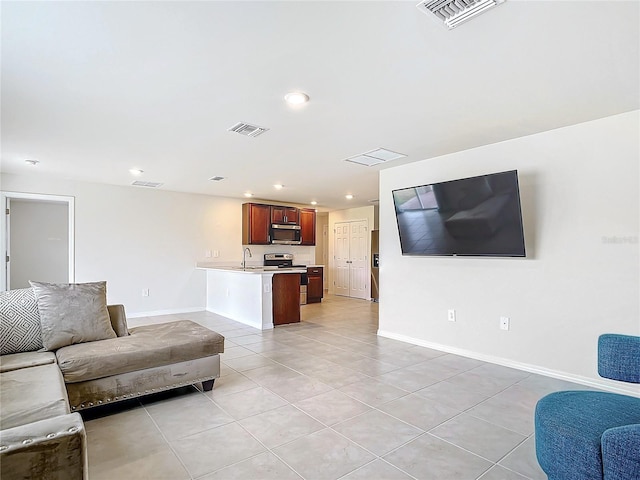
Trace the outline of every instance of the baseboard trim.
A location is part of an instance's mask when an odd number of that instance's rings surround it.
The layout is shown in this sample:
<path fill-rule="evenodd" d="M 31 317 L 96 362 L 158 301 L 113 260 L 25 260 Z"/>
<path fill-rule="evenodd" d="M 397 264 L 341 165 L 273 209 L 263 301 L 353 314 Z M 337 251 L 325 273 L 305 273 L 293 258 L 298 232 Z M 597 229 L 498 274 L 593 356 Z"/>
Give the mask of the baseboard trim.
<path fill-rule="evenodd" d="M 503 366 L 517 369 L 553 378 L 567 381 L 611 392 L 640 397 L 640 389 L 636 386 L 618 386 L 594 379 L 547 368 L 536 365 L 518 362 L 512 360 L 485 354 L 473 351 L 427 341 L 383 330 L 378 330 L 377 335 L 383 337 L 437 350 Z"/>
<path fill-rule="evenodd" d="M 176 314 L 188 313 L 201 312 L 207 310 L 203 307 L 191 307 L 189 308 L 171 309 L 142 312 L 127 313 L 127 318 L 135 318 Z"/>

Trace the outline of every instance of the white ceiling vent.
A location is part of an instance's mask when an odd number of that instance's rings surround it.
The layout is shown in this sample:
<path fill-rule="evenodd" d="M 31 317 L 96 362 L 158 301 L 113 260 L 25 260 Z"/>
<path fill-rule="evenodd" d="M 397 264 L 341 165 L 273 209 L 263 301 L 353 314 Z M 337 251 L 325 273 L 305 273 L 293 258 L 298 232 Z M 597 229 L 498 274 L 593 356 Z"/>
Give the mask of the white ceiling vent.
<path fill-rule="evenodd" d="M 429 15 L 433 15 L 445 23 L 448 28 L 452 29 L 480 14 L 504 2 L 506 0 L 423 0 L 416 6 L 419 10 Z"/>
<path fill-rule="evenodd" d="M 163 184 L 161 183 L 154 182 L 140 181 L 135 181 L 130 185 L 136 186 L 140 186 L 144 187 L 155 188 L 159 187 Z"/>
<path fill-rule="evenodd" d="M 230 131 L 238 133 L 242 135 L 252 137 L 256 137 L 269 130 L 270 129 L 266 128 L 241 122 L 228 129 Z"/>
<path fill-rule="evenodd" d="M 395 152 L 383 148 L 379 148 L 374 150 L 352 157 L 346 159 L 346 161 L 367 166 L 372 166 L 401 158 L 407 155 Z"/>

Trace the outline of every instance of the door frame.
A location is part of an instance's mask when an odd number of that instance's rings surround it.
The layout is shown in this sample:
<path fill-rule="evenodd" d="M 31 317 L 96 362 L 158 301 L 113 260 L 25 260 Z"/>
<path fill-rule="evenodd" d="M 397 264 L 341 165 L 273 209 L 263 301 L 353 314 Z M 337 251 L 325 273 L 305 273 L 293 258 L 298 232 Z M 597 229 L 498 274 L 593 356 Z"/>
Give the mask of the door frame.
<path fill-rule="evenodd" d="M 74 237 L 75 227 L 75 198 L 70 196 L 51 195 L 5 191 L 0 191 L 0 203 L 2 206 L 2 215 L 0 215 L 0 250 L 2 257 L 2 263 L 3 267 L 0 270 L 0 291 L 4 291 L 8 289 L 8 273 L 10 276 L 10 262 L 6 261 L 9 244 L 9 231 L 10 225 L 7 221 L 6 209 L 8 200 L 14 199 L 31 200 L 45 202 L 66 203 L 68 212 L 68 256 L 69 260 L 68 271 L 69 284 L 75 282 L 75 241 Z"/>

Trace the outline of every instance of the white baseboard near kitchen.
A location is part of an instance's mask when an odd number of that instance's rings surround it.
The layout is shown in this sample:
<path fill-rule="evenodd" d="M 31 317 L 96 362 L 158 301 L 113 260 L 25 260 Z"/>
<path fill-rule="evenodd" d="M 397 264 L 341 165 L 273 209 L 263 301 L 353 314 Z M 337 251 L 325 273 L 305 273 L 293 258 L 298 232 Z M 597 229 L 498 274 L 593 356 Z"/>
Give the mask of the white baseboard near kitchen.
<path fill-rule="evenodd" d="M 175 309 L 157 310 L 153 311 L 129 313 L 126 314 L 127 318 L 136 318 L 145 317 L 166 315 L 175 314 L 188 313 L 201 312 L 206 310 L 204 306 L 202 307 L 195 307 Z"/>
<path fill-rule="evenodd" d="M 542 367 L 536 365 L 518 362 L 503 358 L 432 342 L 426 341 L 403 335 L 381 330 L 378 330 L 377 335 L 383 337 L 437 350 L 499 365 L 575 383 L 590 387 L 633 396 L 640 397 L 640 388 L 634 384 L 628 384 L 612 385 L 605 380 L 601 381 L 595 379 L 584 377 Z"/>

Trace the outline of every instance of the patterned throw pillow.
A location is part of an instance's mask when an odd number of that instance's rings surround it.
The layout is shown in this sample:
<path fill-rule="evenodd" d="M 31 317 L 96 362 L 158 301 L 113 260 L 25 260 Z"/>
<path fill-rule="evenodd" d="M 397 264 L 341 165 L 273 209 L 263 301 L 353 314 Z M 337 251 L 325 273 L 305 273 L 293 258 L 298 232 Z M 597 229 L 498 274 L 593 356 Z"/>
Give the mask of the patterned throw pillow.
<path fill-rule="evenodd" d="M 40 321 L 36 298 L 32 288 L 24 288 L 0 292 L 0 355 L 32 351 L 43 349 Z"/>

